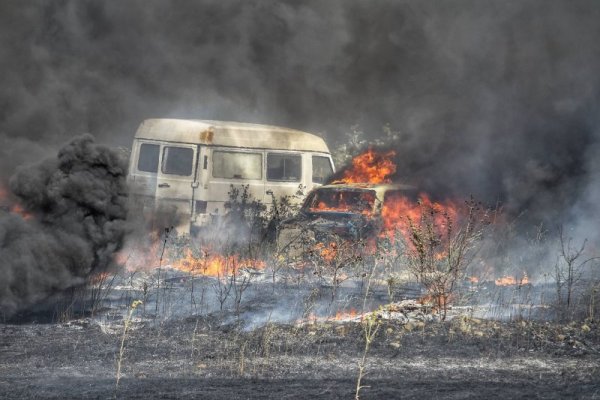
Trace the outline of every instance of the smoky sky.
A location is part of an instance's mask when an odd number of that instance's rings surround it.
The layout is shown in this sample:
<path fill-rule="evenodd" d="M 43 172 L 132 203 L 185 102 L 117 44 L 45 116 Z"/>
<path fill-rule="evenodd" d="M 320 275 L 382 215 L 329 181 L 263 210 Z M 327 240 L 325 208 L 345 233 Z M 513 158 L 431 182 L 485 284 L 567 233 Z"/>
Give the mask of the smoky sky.
<path fill-rule="evenodd" d="M 600 75 L 600 4 L 596 1 L 282 1 L 63 1 L 3 1 L 0 5 L 0 166 L 5 177 L 19 163 L 40 157 L 75 132 L 90 132 L 108 144 L 129 146 L 135 129 L 145 117 L 205 118 L 276 124 L 321 133 L 332 148 L 348 139 L 344 135 L 357 125 L 371 141 L 383 135 L 382 126 L 387 124 L 396 134 L 391 146 L 397 151 L 398 177 L 440 197 L 465 197 L 471 194 L 487 202 L 501 202 L 511 213 L 556 218 L 584 217 L 590 230 L 600 214 L 597 206 Z"/>

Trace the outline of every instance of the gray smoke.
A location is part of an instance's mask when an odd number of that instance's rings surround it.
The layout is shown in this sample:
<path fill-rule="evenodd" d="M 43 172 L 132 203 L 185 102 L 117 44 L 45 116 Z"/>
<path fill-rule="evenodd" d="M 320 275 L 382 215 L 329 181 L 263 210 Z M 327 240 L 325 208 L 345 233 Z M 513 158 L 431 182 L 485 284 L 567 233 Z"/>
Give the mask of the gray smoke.
<path fill-rule="evenodd" d="M 549 224 L 571 222 L 586 236 L 595 236 L 597 224 L 577 221 L 599 221 L 597 152 L 600 136 L 600 3 L 592 0 L 455 1 L 451 2 L 330 0 L 261 2 L 208 0 L 196 1 L 127 0 L 115 2 L 73 0 L 20 2 L 8 0 L 0 3 L 0 170 L 10 171 L 23 160 L 35 159 L 74 131 L 89 131 L 109 144 L 128 145 L 140 120 L 150 117 L 206 118 L 271 123 L 322 133 L 332 147 L 344 142 L 351 126 L 358 125 L 372 141 L 381 137 L 384 123 L 396 133 L 392 146 L 398 153 L 398 178 L 414 183 L 439 197 L 467 198 L 470 194 L 489 203 L 501 202 L 511 215 L 528 215 L 532 222 L 543 220 Z"/>
<path fill-rule="evenodd" d="M 121 247 L 126 229 L 126 188 L 125 183 L 126 165 L 122 157 L 110 148 L 95 144 L 91 135 L 85 135 L 74 139 L 59 151 L 57 157 L 43 161 L 38 164 L 19 168 L 10 181 L 10 187 L 29 216 L 25 220 L 21 215 L 10 213 L 0 214 L 0 315 L 8 316 L 41 300 L 52 294 L 83 283 L 90 274 L 104 270 L 111 264 L 114 253 Z"/>

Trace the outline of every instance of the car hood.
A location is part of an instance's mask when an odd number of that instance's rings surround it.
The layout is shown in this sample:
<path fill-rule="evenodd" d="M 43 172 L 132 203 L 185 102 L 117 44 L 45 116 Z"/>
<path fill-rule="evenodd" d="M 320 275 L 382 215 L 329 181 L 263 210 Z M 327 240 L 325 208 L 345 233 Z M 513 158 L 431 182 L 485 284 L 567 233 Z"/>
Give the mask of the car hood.
<path fill-rule="evenodd" d="M 309 229 L 318 233 L 331 233 L 343 236 L 348 236 L 357 237 L 362 232 L 372 226 L 373 222 L 372 218 L 360 214 L 340 212 L 302 212 L 297 216 L 282 223 L 282 228 L 300 228 Z"/>

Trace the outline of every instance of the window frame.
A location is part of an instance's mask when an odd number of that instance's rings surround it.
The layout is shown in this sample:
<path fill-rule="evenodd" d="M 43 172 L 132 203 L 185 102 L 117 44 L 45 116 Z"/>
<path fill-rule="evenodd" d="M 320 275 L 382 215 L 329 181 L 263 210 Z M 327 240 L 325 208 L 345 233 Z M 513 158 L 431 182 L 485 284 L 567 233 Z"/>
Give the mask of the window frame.
<path fill-rule="evenodd" d="M 303 178 L 303 160 L 302 153 L 275 152 L 271 152 L 267 151 L 266 154 L 265 171 L 266 169 L 265 177 L 268 182 L 293 183 L 298 184 L 296 183 L 302 182 Z M 299 161 L 299 173 L 297 179 L 293 180 L 287 179 L 269 179 L 269 155 L 281 156 L 288 156 L 297 158 Z"/>
<path fill-rule="evenodd" d="M 239 151 L 231 149 L 224 149 L 216 148 L 212 150 L 210 160 L 210 177 L 217 179 L 224 179 L 238 181 L 243 181 L 247 180 L 252 181 L 262 181 L 265 174 L 264 169 L 265 165 L 264 160 L 264 156 L 263 152 L 257 151 Z M 249 155 L 260 156 L 260 167 L 258 170 L 260 173 L 260 177 L 256 178 L 248 178 L 242 177 L 238 178 L 234 176 L 235 177 L 231 177 L 217 176 L 215 174 L 215 153 L 242 154 Z"/>
<path fill-rule="evenodd" d="M 173 177 L 173 176 L 180 177 L 189 177 L 193 176 L 194 172 L 195 156 L 195 152 L 193 147 L 176 145 L 172 144 L 164 144 L 162 147 L 161 157 L 160 164 L 160 171 L 161 175 Z M 183 149 L 191 151 L 191 158 L 190 156 L 191 163 L 189 169 L 189 174 L 182 174 L 170 172 L 165 172 L 166 163 L 168 159 L 165 154 L 169 148 Z"/>
<path fill-rule="evenodd" d="M 157 143 L 140 141 L 139 144 L 137 154 L 137 161 L 135 165 L 136 171 L 143 174 L 151 174 L 156 175 L 160 172 L 161 156 L 161 144 Z M 142 148 L 146 145 L 151 146 L 155 146 L 158 148 L 156 164 L 156 170 L 152 171 L 144 170 L 140 169 L 140 159 L 142 152 Z"/>
<path fill-rule="evenodd" d="M 331 178 L 335 172 L 334 171 L 333 164 L 331 158 L 327 156 L 316 154 L 311 154 L 311 165 L 312 169 L 311 174 L 311 181 L 312 183 L 321 184 L 325 184 L 327 180 L 327 179 Z M 331 171 L 329 176 L 324 178 L 322 182 L 315 181 L 315 158 L 321 158 L 326 160 L 329 166 L 330 171 Z"/>

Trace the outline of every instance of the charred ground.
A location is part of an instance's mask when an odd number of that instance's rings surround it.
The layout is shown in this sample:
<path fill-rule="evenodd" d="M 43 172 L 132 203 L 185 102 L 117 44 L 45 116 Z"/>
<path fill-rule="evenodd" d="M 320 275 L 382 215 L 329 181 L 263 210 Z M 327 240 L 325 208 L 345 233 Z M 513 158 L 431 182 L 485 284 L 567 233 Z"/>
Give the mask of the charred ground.
<path fill-rule="evenodd" d="M 302 326 L 270 323 L 250 331 L 235 323 L 223 324 L 225 315 L 185 318 L 158 324 L 141 320 L 134 322 L 127 340 L 121 385 L 115 390 L 115 370 L 123 321 L 101 324 L 88 319 L 76 320 L 67 323 L 7 325 L 0 326 L 2 362 L 0 368 L 0 391 L 4 398 L 200 398 L 350 398 L 354 396 L 358 364 L 364 345 L 363 331 L 359 322 L 324 322 Z M 600 393 L 600 339 L 596 325 L 534 323 L 526 321 L 503 323 L 459 316 L 450 322 L 401 324 L 391 321 L 385 322 L 372 344 L 362 398 L 597 398 Z"/>

